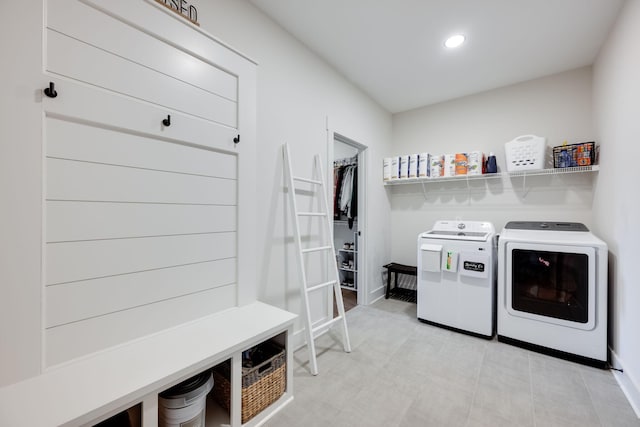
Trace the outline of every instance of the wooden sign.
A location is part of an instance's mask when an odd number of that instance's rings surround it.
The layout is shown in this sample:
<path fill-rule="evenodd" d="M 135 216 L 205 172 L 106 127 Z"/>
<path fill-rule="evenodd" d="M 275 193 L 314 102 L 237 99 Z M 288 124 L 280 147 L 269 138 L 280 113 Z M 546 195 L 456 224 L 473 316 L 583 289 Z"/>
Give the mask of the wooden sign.
<path fill-rule="evenodd" d="M 194 24 L 199 26 L 198 17 L 198 13 L 196 7 L 191 4 L 185 0 L 154 0 L 158 3 L 164 6 L 188 20 Z"/>

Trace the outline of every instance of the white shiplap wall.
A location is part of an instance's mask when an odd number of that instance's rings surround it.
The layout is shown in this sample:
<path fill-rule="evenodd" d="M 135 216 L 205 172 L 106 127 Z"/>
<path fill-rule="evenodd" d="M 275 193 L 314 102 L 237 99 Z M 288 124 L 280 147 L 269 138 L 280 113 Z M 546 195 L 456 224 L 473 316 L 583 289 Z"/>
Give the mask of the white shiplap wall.
<path fill-rule="evenodd" d="M 45 70 L 56 84 L 58 98 L 44 98 L 44 185 L 44 367 L 51 366 L 239 304 L 238 228 L 248 210 L 240 211 L 239 175 L 241 159 L 232 139 L 239 133 L 239 76 L 216 65 L 218 46 L 190 30 L 192 50 L 176 43 L 186 26 L 150 2 L 80 2 L 73 0 L 51 0 L 48 5 L 45 33 Z M 168 33 L 176 27 L 170 38 L 153 29 L 138 27 L 137 12 L 146 14 L 149 21 Z M 161 123 L 170 114 L 171 126 Z"/>

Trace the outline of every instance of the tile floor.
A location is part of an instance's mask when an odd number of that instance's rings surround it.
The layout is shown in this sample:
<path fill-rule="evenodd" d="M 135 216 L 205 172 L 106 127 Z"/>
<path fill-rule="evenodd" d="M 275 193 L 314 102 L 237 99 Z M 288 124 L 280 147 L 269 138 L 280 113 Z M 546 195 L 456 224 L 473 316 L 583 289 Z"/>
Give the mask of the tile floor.
<path fill-rule="evenodd" d="M 294 353 L 294 401 L 267 422 L 268 427 L 306 426 L 358 427 L 487 426 L 545 426 L 640 426 L 639 421 L 610 372 L 568 362 L 497 342 L 480 339 L 424 324 L 416 320 L 415 304 L 391 300 L 382 300 L 371 306 L 359 306 L 347 312 L 352 348 L 350 355 L 342 351 L 339 329 L 317 339 L 320 375 L 314 377 L 308 373 L 306 348 Z"/>

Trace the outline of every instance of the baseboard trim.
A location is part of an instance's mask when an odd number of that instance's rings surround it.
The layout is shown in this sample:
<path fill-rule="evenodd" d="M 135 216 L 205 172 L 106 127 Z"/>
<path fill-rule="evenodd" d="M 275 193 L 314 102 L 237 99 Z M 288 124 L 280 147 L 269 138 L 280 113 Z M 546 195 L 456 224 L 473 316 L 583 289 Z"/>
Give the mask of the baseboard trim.
<path fill-rule="evenodd" d="M 303 347 L 306 346 L 306 338 L 304 334 L 304 329 L 296 331 L 295 330 L 292 337 L 292 341 L 293 351 L 297 351 Z"/>
<path fill-rule="evenodd" d="M 619 385 L 639 419 L 640 419 L 640 387 L 632 372 L 628 371 L 625 367 L 624 363 L 612 349 L 610 350 L 612 366 L 616 369 L 622 370 L 622 372 L 616 370 L 612 370 L 614 378 L 615 378 Z"/>
<path fill-rule="evenodd" d="M 380 286 L 375 289 L 370 291 L 368 295 L 367 296 L 367 301 L 365 301 L 365 305 L 371 305 L 378 301 L 379 300 L 384 297 L 386 288 L 384 286 Z"/>
<path fill-rule="evenodd" d="M 381 294 L 370 302 L 369 305 L 371 305 L 384 298 L 384 293 L 381 293 Z"/>

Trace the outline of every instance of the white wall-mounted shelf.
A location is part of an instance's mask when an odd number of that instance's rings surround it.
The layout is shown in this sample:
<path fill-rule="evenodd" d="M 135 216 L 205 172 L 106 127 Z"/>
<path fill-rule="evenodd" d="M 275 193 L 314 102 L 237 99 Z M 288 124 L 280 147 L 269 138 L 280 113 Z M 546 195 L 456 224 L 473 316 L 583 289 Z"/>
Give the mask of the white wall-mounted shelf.
<path fill-rule="evenodd" d="M 339 252 L 356 253 L 357 253 L 357 251 L 352 249 L 339 249 Z"/>
<path fill-rule="evenodd" d="M 390 186 L 412 184 L 421 184 L 425 200 L 427 197 L 427 192 L 426 185 L 431 184 L 454 181 L 461 182 L 466 182 L 469 193 L 471 190 L 469 183 L 470 181 L 502 179 L 503 177 L 516 178 L 523 177 L 522 188 L 522 197 L 526 197 L 528 190 L 526 186 L 526 177 L 533 176 L 574 174 L 599 171 L 599 165 L 593 165 L 591 166 L 584 166 L 565 168 L 553 168 L 538 170 L 531 170 L 475 175 L 463 175 L 448 177 L 427 178 L 423 177 L 419 178 L 413 178 L 397 179 L 383 182 L 385 186 Z"/>
<path fill-rule="evenodd" d="M 551 168 L 547 169 L 497 173 L 477 175 L 463 175 L 447 177 L 427 178 L 429 177 L 396 179 L 383 182 L 385 186 L 401 185 L 408 184 L 427 184 L 451 181 L 459 181 L 457 182 L 476 180 L 486 180 L 507 177 L 537 176 L 542 175 L 552 175 L 567 174 L 589 172 L 595 172 L 599 170 L 599 165 L 593 165 L 591 166 L 585 166 L 565 168 Z"/>
<path fill-rule="evenodd" d="M 334 220 L 333 223 L 335 225 L 348 225 L 349 223 L 349 221 L 347 220 Z M 353 224 L 355 224 L 358 222 L 356 217 L 352 221 Z"/>

